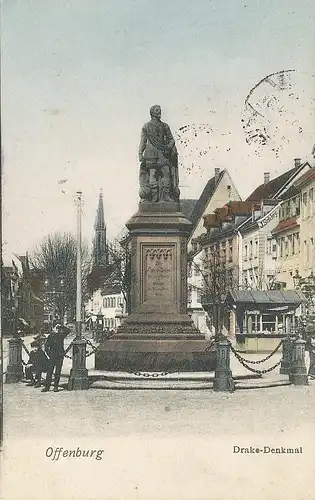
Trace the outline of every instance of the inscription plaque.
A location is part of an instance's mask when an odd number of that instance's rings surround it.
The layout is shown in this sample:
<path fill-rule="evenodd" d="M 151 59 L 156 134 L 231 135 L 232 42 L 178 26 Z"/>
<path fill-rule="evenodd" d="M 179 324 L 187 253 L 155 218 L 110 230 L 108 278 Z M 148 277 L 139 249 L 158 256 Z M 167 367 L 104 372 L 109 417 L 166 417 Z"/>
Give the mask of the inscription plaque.
<path fill-rule="evenodd" d="M 151 306 L 153 310 L 158 311 L 162 306 L 164 311 L 166 306 L 168 309 L 174 307 L 175 298 L 174 287 L 175 282 L 174 257 L 174 251 L 172 247 L 166 247 L 154 248 L 148 247 L 144 249 L 143 260 L 143 303 L 147 306 Z"/>

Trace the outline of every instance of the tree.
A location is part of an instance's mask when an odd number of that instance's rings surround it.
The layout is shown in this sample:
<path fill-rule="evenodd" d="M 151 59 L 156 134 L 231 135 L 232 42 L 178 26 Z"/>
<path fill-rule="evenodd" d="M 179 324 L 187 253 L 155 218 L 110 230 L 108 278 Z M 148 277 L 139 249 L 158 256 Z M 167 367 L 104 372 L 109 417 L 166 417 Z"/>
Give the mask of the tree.
<path fill-rule="evenodd" d="M 46 236 L 37 248 L 35 248 L 31 256 L 31 264 L 41 278 L 41 294 L 46 306 L 52 313 L 56 317 L 62 321 L 66 314 L 72 318 L 74 315 L 76 300 L 76 275 L 77 257 L 76 238 L 70 233 L 59 233 L 57 232 Z M 87 293 L 87 278 L 90 266 L 90 259 L 87 245 L 82 244 L 82 294 L 84 299 Z"/>
<path fill-rule="evenodd" d="M 107 245 L 109 263 L 102 279 L 101 286 L 102 290 L 114 288 L 118 288 L 122 292 L 126 305 L 126 309 L 128 314 L 130 313 L 131 301 L 131 260 L 130 241 L 128 236 L 121 240 L 115 240 Z"/>
<path fill-rule="evenodd" d="M 220 249 L 219 245 L 214 245 L 212 248 L 206 247 L 202 250 L 203 255 L 200 260 L 200 264 L 195 261 L 192 255 L 188 257 L 189 266 L 195 269 L 201 277 L 200 284 L 197 288 L 202 294 L 201 302 L 204 309 L 211 318 L 215 329 L 215 334 L 217 338 L 221 335 L 226 315 L 229 311 L 228 306 L 224 303 L 229 290 L 238 286 L 238 267 L 227 265 L 225 253 Z"/>

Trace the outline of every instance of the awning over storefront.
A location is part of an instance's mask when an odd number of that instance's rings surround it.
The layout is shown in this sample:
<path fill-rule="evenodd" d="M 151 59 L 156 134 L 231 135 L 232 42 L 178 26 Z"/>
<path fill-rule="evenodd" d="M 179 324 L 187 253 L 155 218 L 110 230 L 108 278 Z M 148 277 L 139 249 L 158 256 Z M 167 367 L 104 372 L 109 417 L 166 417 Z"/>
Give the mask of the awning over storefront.
<path fill-rule="evenodd" d="M 262 312 L 280 311 L 284 312 L 297 309 L 302 303 L 306 302 L 306 298 L 300 291 L 288 290 L 283 291 L 275 290 L 267 290 L 263 291 L 255 290 L 231 290 L 228 294 L 226 300 L 227 304 L 234 308 L 239 308 L 248 311 L 256 310 Z"/>

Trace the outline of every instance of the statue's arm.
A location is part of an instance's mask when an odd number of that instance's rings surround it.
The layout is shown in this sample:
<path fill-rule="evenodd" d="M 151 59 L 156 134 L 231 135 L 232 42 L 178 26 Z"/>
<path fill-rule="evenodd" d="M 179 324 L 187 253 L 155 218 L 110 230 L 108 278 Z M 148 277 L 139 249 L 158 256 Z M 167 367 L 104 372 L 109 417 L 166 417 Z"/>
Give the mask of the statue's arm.
<path fill-rule="evenodd" d="M 142 127 L 141 136 L 139 148 L 139 161 L 142 162 L 143 160 L 143 155 L 147 142 L 147 132 L 145 126 L 143 128 Z"/>
<path fill-rule="evenodd" d="M 164 129 L 165 139 L 166 145 L 167 145 L 169 149 L 172 149 L 174 147 L 175 143 L 175 141 L 169 126 L 166 124 L 164 124 Z"/>

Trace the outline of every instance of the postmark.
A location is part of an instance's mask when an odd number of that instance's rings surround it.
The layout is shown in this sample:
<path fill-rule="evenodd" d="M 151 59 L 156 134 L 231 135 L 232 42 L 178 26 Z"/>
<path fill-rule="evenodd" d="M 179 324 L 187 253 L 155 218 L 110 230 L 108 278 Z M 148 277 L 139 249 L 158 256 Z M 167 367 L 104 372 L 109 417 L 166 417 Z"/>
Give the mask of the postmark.
<path fill-rule="evenodd" d="M 246 143 L 252 148 L 255 154 L 259 156 L 268 152 L 278 158 L 290 148 L 302 149 L 302 145 L 311 151 L 315 129 L 314 123 L 315 101 L 312 90 L 315 84 L 315 77 L 291 68 L 272 73 L 261 79 L 249 92 L 245 100 L 241 121 L 245 136 Z"/>

